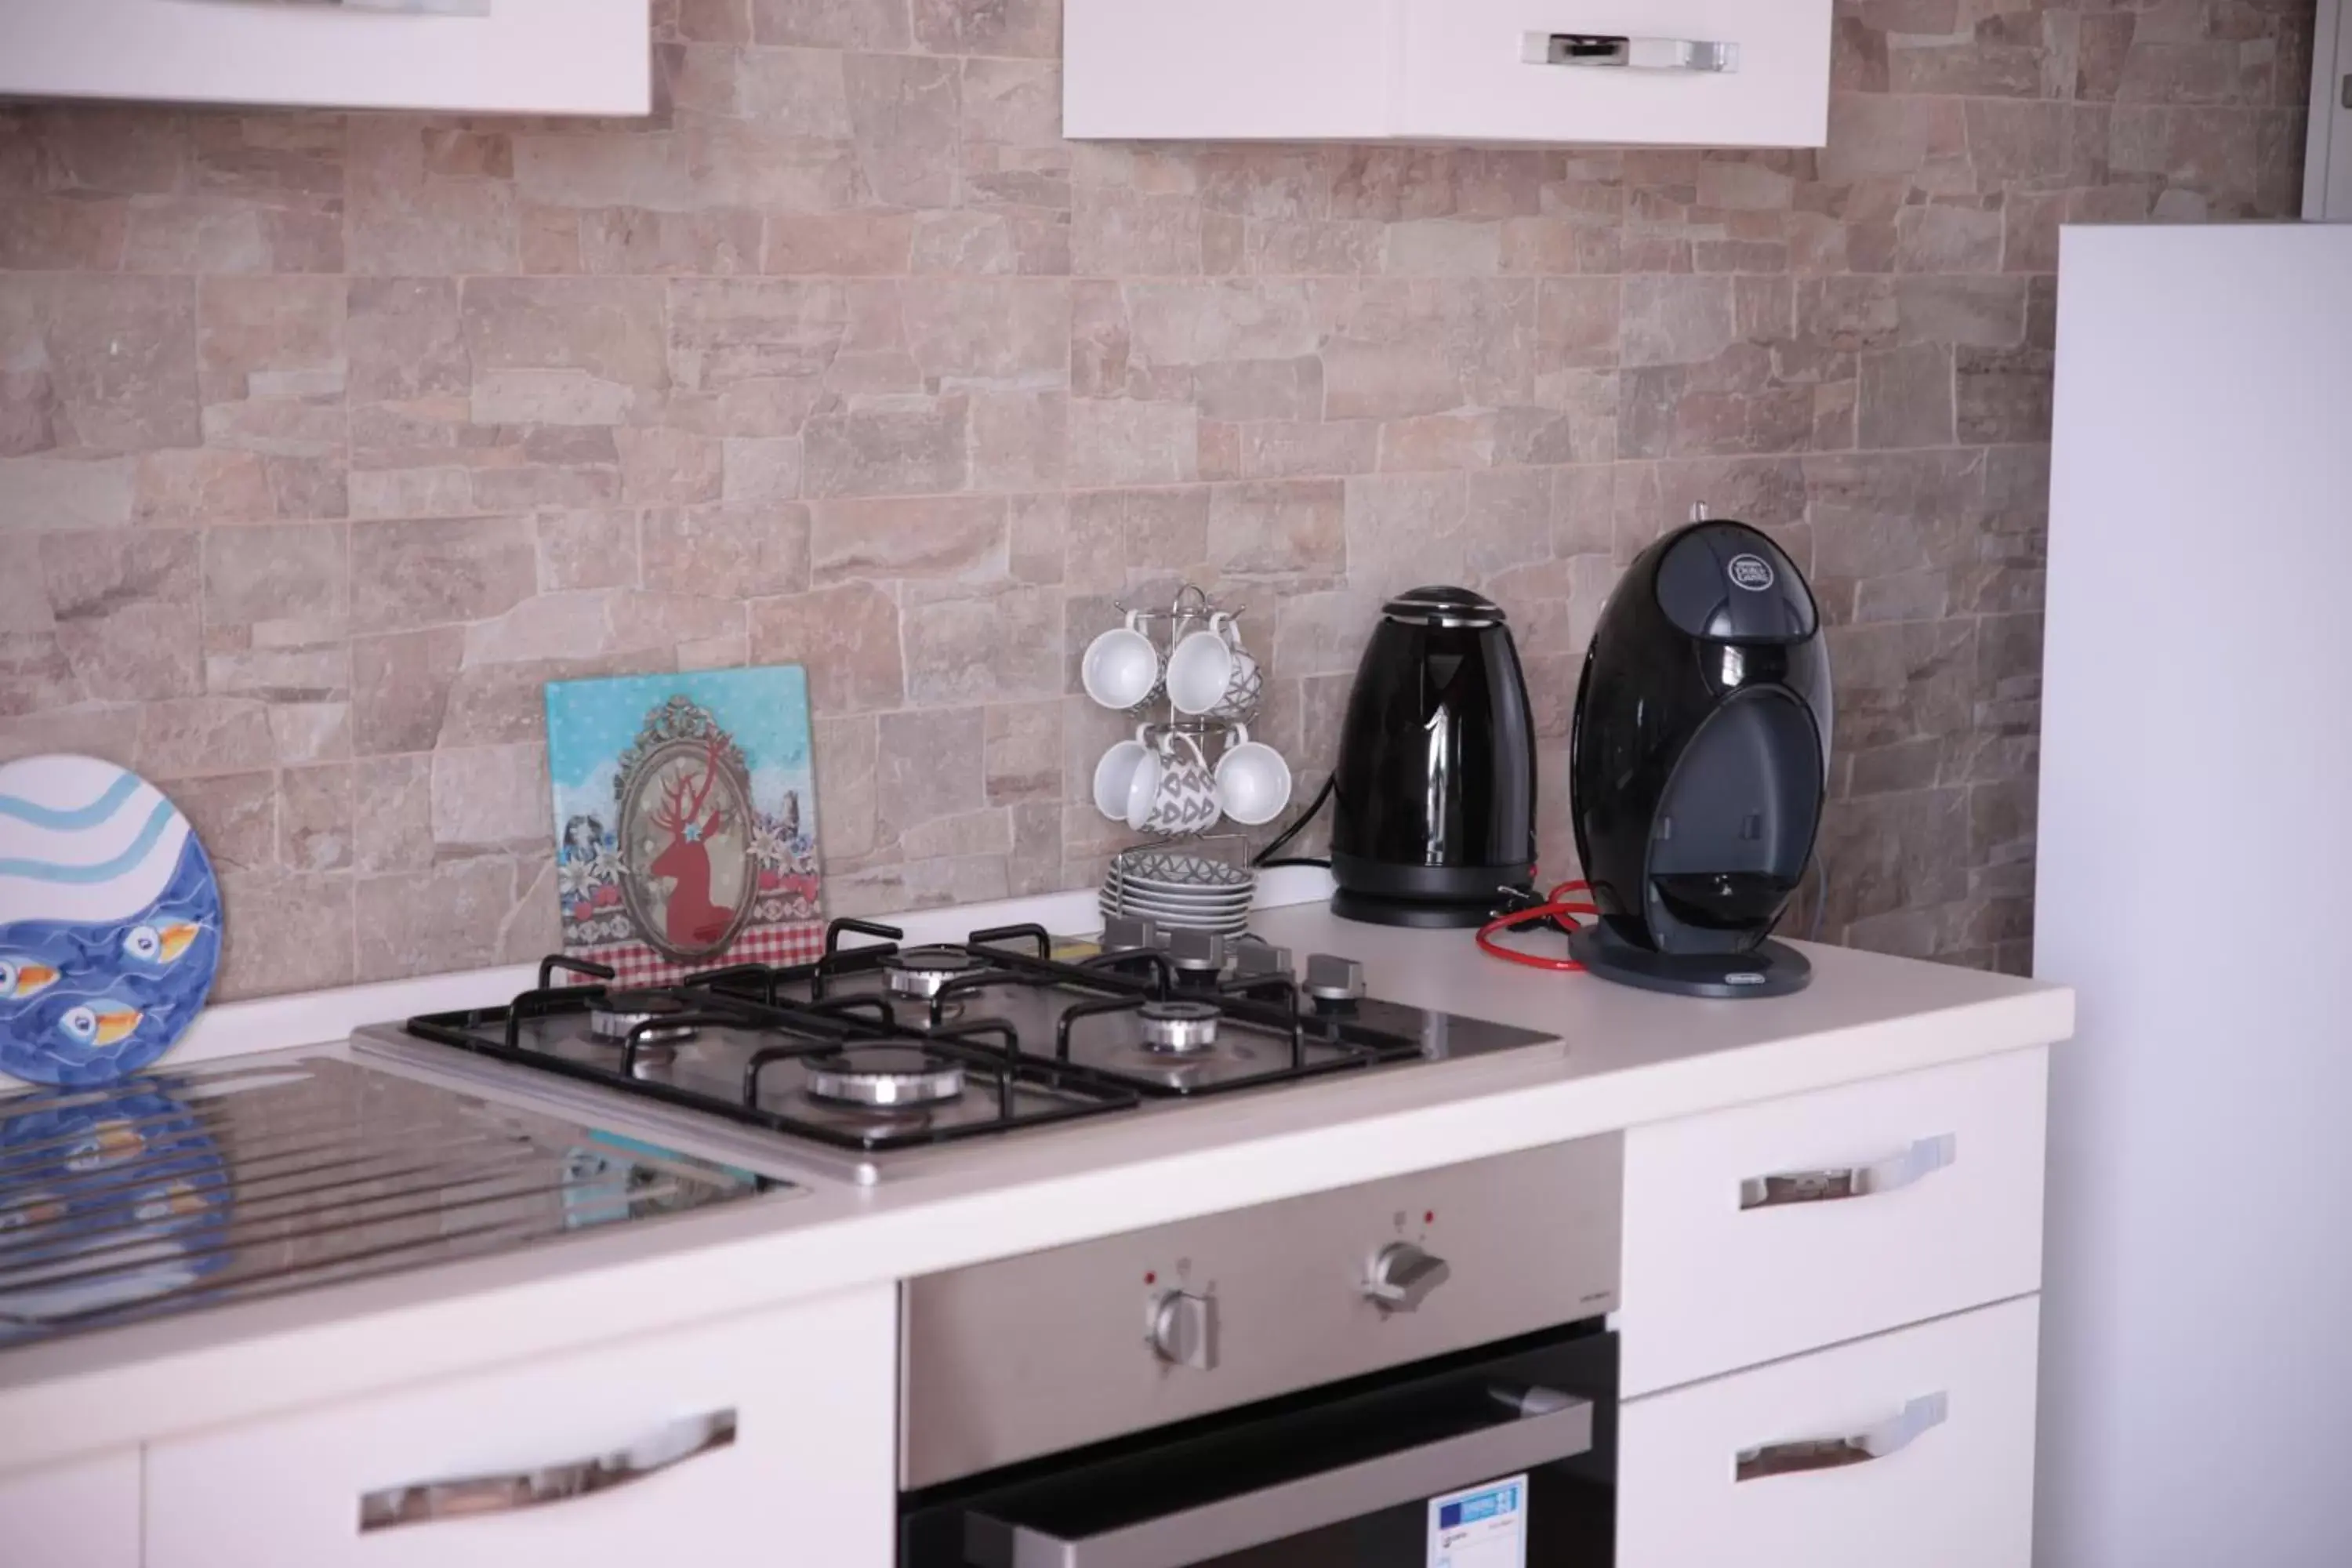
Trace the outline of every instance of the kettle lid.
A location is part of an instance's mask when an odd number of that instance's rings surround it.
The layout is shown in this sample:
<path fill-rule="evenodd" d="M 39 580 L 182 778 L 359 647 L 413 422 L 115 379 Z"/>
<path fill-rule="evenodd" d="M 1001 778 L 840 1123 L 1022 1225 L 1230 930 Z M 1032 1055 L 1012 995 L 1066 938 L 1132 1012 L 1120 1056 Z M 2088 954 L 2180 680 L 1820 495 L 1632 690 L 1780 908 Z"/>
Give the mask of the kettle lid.
<path fill-rule="evenodd" d="M 1503 609 L 1488 598 L 1462 587 L 1432 585 L 1414 588 L 1388 601 L 1382 608 L 1385 617 L 1412 624 L 1447 626 L 1479 627 L 1501 625 L 1507 620 Z"/>

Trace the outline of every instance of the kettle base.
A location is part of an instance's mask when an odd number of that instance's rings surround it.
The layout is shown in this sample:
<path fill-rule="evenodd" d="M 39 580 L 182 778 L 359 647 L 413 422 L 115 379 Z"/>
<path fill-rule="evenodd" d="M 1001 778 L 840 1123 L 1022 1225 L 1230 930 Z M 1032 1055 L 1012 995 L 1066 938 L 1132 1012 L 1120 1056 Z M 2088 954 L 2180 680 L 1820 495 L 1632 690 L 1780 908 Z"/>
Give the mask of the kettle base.
<path fill-rule="evenodd" d="M 1484 926 L 1494 916 L 1489 902 L 1470 903 L 1386 898 L 1340 888 L 1332 894 L 1329 908 L 1338 919 L 1383 926 L 1433 930 L 1469 929 Z"/>
<path fill-rule="evenodd" d="M 1787 944 L 1767 939 L 1748 952 L 1730 954 L 1670 954 L 1638 947 L 1615 935 L 1603 922 L 1578 929 L 1569 939 L 1570 954 L 1591 974 L 1614 983 L 1668 994 L 1720 999 L 1749 999 L 1790 994 L 1806 988 L 1812 975 L 1810 961 Z"/>

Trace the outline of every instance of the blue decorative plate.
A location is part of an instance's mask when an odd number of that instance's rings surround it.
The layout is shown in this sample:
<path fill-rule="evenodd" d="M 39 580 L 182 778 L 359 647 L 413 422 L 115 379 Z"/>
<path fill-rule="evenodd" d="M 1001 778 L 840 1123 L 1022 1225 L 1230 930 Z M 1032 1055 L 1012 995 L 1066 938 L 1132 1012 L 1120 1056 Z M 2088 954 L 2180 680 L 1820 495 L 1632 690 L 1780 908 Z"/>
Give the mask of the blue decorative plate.
<path fill-rule="evenodd" d="M 221 905 L 215 872 L 185 817 L 153 785 L 111 763 L 78 756 L 44 756 L 0 765 L 0 1071 L 47 1085 L 87 1086 L 113 1082 L 151 1064 L 175 1042 L 195 1018 L 212 985 L 221 952 Z"/>

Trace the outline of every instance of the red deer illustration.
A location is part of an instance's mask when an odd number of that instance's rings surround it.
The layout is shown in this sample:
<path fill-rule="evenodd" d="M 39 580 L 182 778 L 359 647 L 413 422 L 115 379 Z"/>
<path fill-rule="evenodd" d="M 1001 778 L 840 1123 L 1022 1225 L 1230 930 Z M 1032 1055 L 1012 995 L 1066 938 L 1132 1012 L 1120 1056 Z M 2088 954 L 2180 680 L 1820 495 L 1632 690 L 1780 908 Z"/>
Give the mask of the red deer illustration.
<path fill-rule="evenodd" d="M 651 876 L 675 879 L 667 905 L 667 934 L 670 946 L 684 951 L 706 950 L 724 934 L 736 911 L 710 901 L 711 869 L 709 843 L 725 826 L 723 812 L 715 806 L 704 815 L 722 768 L 720 740 L 716 735 L 708 740 L 699 780 L 684 770 L 664 784 L 662 803 L 649 816 L 652 825 L 671 836 L 669 843 L 649 865 Z"/>

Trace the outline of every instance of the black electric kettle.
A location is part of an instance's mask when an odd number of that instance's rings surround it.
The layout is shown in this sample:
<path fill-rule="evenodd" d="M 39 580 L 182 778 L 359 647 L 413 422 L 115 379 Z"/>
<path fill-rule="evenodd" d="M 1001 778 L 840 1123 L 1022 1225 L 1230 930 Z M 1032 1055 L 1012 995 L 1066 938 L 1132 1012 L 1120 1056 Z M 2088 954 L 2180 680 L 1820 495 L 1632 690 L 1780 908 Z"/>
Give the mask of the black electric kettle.
<path fill-rule="evenodd" d="M 1535 871 L 1536 768 L 1532 711 L 1520 662 L 1502 609 L 1478 594 L 1456 586 L 1416 588 L 1388 602 L 1360 665 L 1349 703 L 1335 772 L 1331 867 L 1337 889 L 1330 907 L 1342 918 L 1390 925 L 1445 928 L 1482 924 L 1498 902 L 1498 888 L 1527 888 Z"/>

